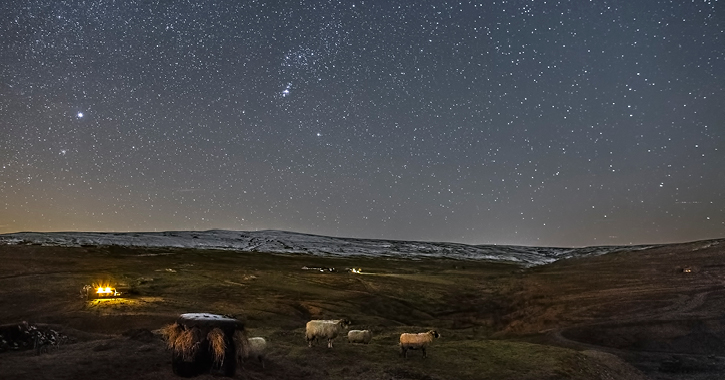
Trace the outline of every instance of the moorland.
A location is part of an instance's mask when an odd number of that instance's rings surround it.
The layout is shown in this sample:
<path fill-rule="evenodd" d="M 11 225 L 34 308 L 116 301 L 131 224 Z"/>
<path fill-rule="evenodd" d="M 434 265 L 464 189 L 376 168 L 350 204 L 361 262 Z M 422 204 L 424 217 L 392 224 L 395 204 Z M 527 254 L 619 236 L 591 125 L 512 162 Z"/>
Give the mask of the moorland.
<path fill-rule="evenodd" d="M 232 315 L 245 322 L 248 335 L 265 337 L 270 345 L 264 369 L 258 362 L 245 362 L 234 378 L 244 379 L 717 379 L 725 372 L 725 240 L 709 240 L 562 260 L 550 264 L 530 267 L 509 263 L 470 260 L 333 257 L 199 249 L 104 246 L 64 247 L 23 244 L 0 245 L 0 328 L 5 332 L 26 322 L 41 329 L 57 331 L 63 340 L 42 350 L 6 345 L 0 352 L 0 373 L 4 379 L 172 379 L 171 354 L 157 331 L 185 312 L 207 312 Z M 330 350 L 321 343 L 309 349 L 304 338 L 305 323 L 311 319 L 349 318 L 353 329 L 371 329 L 374 335 L 370 345 L 350 344 L 341 336 Z M 432 343 L 425 360 L 419 352 L 411 352 L 407 359 L 400 357 L 397 342 L 401 332 L 424 332 L 433 328 L 442 335 Z M 102 283 L 124 286 L 124 297 L 107 300 L 87 300 L 78 293 L 84 285 Z M 198 379 L 221 378 L 213 373 Z M 352 273 L 349 268 L 360 268 L 362 273 Z"/>

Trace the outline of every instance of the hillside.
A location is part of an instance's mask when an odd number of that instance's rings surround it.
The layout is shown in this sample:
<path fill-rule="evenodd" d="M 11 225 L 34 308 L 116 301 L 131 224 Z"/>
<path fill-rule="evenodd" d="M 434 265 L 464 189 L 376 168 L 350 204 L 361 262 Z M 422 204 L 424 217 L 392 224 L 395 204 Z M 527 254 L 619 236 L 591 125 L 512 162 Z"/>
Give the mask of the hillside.
<path fill-rule="evenodd" d="M 566 258 L 599 255 L 624 250 L 638 250 L 651 246 L 614 246 L 571 248 L 512 246 L 500 245 L 469 245 L 457 243 L 384 240 L 330 237 L 281 231 L 255 231 L 251 232 L 218 230 L 209 231 L 183 231 L 128 233 L 98 233 L 76 232 L 36 233 L 29 232 L 0 235 L 0 244 L 37 244 L 51 246 L 75 247 L 84 246 L 115 246 L 161 248 L 165 247 L 226 250 L 293 254 L 305 254 L 332 257 L 379 257 L 419 259 L 426 258 L 440 258 L 466 260 L 504 261 L 526 265 L 542 265 Z"/>
<path fill-rule="evenodd" d="M 250 336 L 265 336 L 271 344 L 267 368 L 249 362 L 235 376 L 241 379 L 620 379 L 715 379 L 725 370 L 724 284 L 725 241 L 713 240 L 562 259 L 547 265 L 530 266 L 504 261 L 338 255 L 316 255 L 187 248 L 102 245 L 65 246 L 34 244 L 0 244 L 0 326 L 15 328 L 25 322 L 58 331 L 68 337 L 66 343 L 37 354 L 32 350 L 0 348 L 0 372 L 12 378 L 62 379 L 81 378 L 136 379 L 172 379 L 169 351 L 153 332 L 174 321 L 180 313 L 201 311 L 235 315 L 245 321 Z M 304 325 L 309 319 L 350 318 L 353 329 L 371 329 L 375 335 L 370 345 L 353 345 L 338 337 L 333 349 L 305 346 Z M 417 332 L 435 328 L 443 335 L 433 343 L 425 360 L 416 351 L 406 360 L 398 356 L 397 338 L 401 332 Z M 77 296 L 81 286 L 92 283 L 125 284 L 128 297 L 111 301 L 85 301 Z M 345 268 L 361 268 L 363 273 L 352 273 Z"/>

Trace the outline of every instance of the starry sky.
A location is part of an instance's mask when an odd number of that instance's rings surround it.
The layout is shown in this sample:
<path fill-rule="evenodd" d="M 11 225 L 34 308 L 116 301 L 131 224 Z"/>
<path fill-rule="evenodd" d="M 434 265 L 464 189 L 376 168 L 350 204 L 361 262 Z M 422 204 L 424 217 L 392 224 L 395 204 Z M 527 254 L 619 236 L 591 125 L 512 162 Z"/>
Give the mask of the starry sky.
<path fill-rule="evenodd" d="M 24 231 L 86 231 L 249 230 L 274 229 L 335 236 L 491 244 L 563 246 L 658 243 L 725 237 L 725 3 L 717 0 L 583 0 L 409 1 L 405 0 L 327 1 L 119 1 L 11 1 L 0 3 L 0 233 Z"/>

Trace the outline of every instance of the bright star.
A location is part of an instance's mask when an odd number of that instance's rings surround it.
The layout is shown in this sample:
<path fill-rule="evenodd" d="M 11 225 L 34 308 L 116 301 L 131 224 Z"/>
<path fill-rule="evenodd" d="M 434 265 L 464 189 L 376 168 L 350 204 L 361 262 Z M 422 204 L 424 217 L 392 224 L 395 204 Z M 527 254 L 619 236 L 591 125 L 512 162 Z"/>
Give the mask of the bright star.
<path fill-rule="evenodd" d="M 82 112 L 78 112 L 77 115 L 78 118 L 80 118 L 84 117 L 84 114 Z"/>
<path fill-rule="evenodd" d="M 286 97 L 290 95 L 290 91 L 292 87 L 292 83 L 288 83 L 286 86 L 286 87 L 282 92 L 281 96 L 284 97 Z"/>

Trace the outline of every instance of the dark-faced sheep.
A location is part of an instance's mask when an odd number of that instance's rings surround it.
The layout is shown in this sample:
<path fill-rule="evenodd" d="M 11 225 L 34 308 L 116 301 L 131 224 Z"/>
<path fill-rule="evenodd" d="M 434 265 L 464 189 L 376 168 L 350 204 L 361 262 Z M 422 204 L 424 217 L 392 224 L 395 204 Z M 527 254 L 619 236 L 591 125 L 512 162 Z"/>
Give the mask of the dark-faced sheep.
<path fill-rule="evenodd" d="M 328 344 L 328 348 L 332 348 L 332 340 L 338 336 L 342 330 L 346 329 L 350 325 L 350 321 L 343 319 L 338 320 L 312 320 L 307 323 L 306 328 L 306 338 L 309 347 L 312 347 L 312 341 L 319 339 L 327 339 Z"/>
<path fill-rule="evenodd" d="M 359 343 L 366 344 L 370 343 L 372 338 L 372 334 L 370 330 L 350 330 L 347 335 L 349 343 Z"/>
<path fill-rule="evenodd" d="M 439 338 L 440 336 L 435 330 L 431 330 L 424 333 L 405 333 L 401 334 L 400 339 L 400 347 L 402 355 L 407 359 L 407 350 L 411 349 L 414 350 L 422 350 L 423 356 L 424 358 L 427 357 L 426 353 L 426 349 L 431 343 L 434 338 Z"/>

